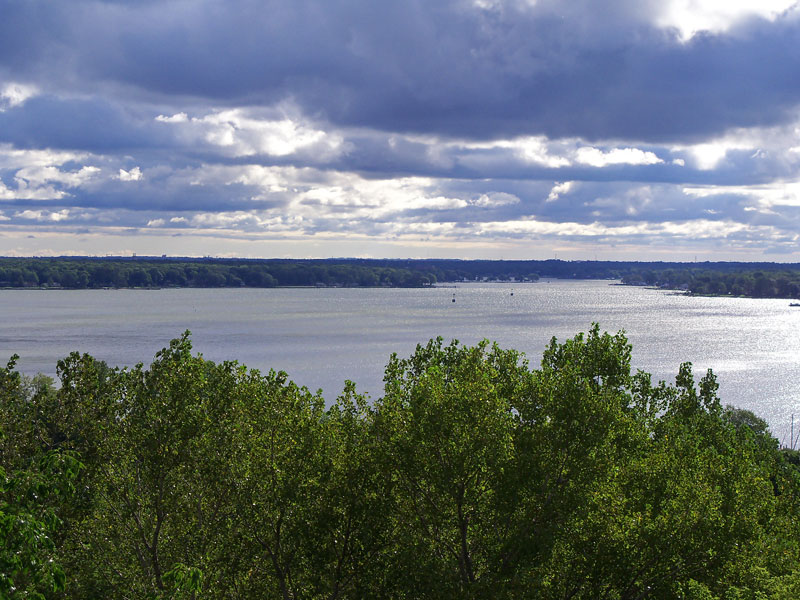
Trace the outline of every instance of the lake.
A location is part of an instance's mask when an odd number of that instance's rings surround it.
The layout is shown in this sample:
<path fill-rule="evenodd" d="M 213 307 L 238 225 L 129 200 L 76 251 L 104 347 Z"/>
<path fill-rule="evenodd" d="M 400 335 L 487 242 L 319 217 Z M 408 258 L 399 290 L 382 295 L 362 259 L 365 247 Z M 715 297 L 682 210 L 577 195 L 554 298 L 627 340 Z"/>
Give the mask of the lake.
<path fill-rule="evenodd" d="M 0 290 L 0 361 L 17 352 L 19 369 L 26 374 L 41 372 L 54 376 L 56 361 L 74 350 L 89 353 L 116 366 L 149 363 L 156 351 L 189 328 L 195 350 L 213 361 L 237 360 L 251 368 L 285 370 L 293 380 L 312 389 L 322 388 L 329 402 L 341 391 L 345 378 L 355 380 L 359 390 L 380 397 L 383 369 L 392 351 L 404 357 L 431 337 L 440 336 L 470 344 L 486 338 L 526 353 L 534 366 L 552 335 L 562 341 L 598 321 L 602 329 L 614 332 L 624 329 L 633 346 L 633 366 L 652 373 L 656 379 L 673 380 L 681 362 L 693 362 L 697 379 L 710 367 L 718 376 L 722 402 L 752 410 L 770 422 L 773 434 L 788 443 L 791 415 L 800 411 L 800 309 L 789 307 L 789 300 L 690 297 L 652 289 L 614 285 L 607 281 L 573 281 L 557 280 L 526 284 L 459 284 L 453 288 L 396 289 L 338 288 L 102 290 Z"/>

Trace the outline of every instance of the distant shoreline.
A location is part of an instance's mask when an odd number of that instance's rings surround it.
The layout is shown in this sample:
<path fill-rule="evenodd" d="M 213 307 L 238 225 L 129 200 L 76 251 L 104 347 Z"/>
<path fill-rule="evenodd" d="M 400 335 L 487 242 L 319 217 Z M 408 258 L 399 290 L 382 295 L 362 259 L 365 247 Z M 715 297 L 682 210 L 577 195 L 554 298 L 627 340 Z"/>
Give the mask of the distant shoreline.
<path fill-rule="evenodd" d="M 0 258 L 0 289 L 144 289 L 199 288 L 331 288 L 417 288 L 473 282 L 520 284 L 545 279 L 590 280 L 619 280 L 622 284 L 642 286 L 703 296 L 800 299 L 800 263 L 704 262 L 700 263 L 611 261 L 415 259 L 241 259 L 142 257 L 115 257 Z"/>

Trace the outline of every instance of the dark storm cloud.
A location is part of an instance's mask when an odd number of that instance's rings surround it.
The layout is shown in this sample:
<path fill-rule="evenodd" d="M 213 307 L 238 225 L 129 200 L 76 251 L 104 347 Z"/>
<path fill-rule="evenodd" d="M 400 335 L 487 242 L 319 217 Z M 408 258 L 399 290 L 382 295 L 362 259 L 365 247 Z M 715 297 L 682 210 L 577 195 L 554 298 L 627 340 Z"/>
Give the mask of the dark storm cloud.
<path fill-rule="evenodd" d="M 101 98 L 62 99 L 52 95 L 30 98 L 21 106 L 0 112 L 0 141 L 14 144 L 17 148 L 60 148 L 98 152 L 115 152 L 133 148 L 144 148 L 155 150 L 166 143 L 166 139 L 150 120 L 144 121 L 126 113 L 124 109 Z"/>
<path fill-rule="evenodd" d="M 151 185 L 136 189 L 127 189 L 123 187 L 115 189 L 106 188 L 97 192 L 81 193 L 80 197 L 70 202 L 71 206 L 112 209 L 122 207 L 134 211 L 145 211 L 149 214 L 155 211 L 171 211 L 176 214 L 187 211 L 229 211 L 274 208 L 281 204 L 277 199 L 267 200 L 252 200 L 254 190 L 248 186 L 236 185 L 220 185 L 190 186 L 170 184 L 165 186 Z"/>
<path fill-rule="evenodd" d="M 492 179 L 608 181 L 734 185 L 756 184 L 794 175 L 794 165 L 763 155 L 754 155 L 753 150 L 731 150 L 713 170 L 675 164 L 672 158 L 685 155 L 656 146 L 641 146 L 640 151 L 650 153 L 659 161 L 653 164 L 611 164 L 598 167 L 575 160 L 575 151 L 585 145 L 576 140 L 548 143 L 555 158 L 563 158 L 563 163 L 553 166 L 541 161 L 527 159 L 515 148 L 489 146 L 484 148 L 422 140 L 381 132 L 357 132 L 343 137 L 346 148 L 338 153 L 315 152 L 315 146 L 282 156 L 254 152 L 238 156 L 229 148 L 208 141 L 203 122 L 169 123 L 156 121 L 153 109 L 114 103 L 102 98 L 59 98 L 53 95 L 32 97 L 23 104 L 0 112 L 0 141 L 22 149 L 51 148 L 119 156 L 124 162 L 144 167 L 168 165 L 175 169 L 206 164 L 310 167 L 357 172 L 368 178 L 387 178 L 410 175 L 473 180 Z M 14 173 L 3 171 L 0 164 L 0 176 L 7 180 Z"/>
<path fill-rule="evenodd" d="M 588 243 L 648 243 L 690 238 L 738 241 L 748 247 L 786 248 L 800 225 L 800 188 L 783 189 L 800 171 L 800 145 L 795 129 L 800 111 L 800 21 L 793 11 L 773 21 L 751 18 L 719 32 L 685 37 L 656 23 L 664 3 L 654 0 L 502 0 L 367 0 L 25 1 L 0 1 L 0 225 L 6 233 L 101 231 L 128 237 L 204 233 L 221 240 L 257 239 L 261 234 L 359 236 L 381 241 L 411 235 L 424 239 L 522 240 L 582 240 Z"/>
<path fill-rule="evenodd" d="M 587 224 L 598 222 L 615 226 L 633 223 L 653 223 L 702 219 L 713 221 L 733 218 L 740 221 L 758 224 L 775 224 L 778 218 L 766 218 L 758 213 L 745 210 L 750 203 L 749 196 L 738 194 L 721 194 L 702 199 L 686 194 L 678 187 L 670 185 L 632 185 L 626 182 L 596 182 L 574 183 L 561 193 L 553 194 L 553 185 L 542 182 L 508 181 L 488 181 L 481 186 L 462 181 L 449 183 L 440 191 L 459 197 L 483 188 L 482 193 L 503 193 L 519 198 L 519 202 L 493 206 L 481 206 L 475 203 L 464 209 L 441 211 L 409 211 L 403 214 L 418 218 L 422 216 L 435 222 L 478 222 L 511 221 L 522 218 L 534 218 L 555 223 L 568 222 Z"/>
<path fill-rule="evenodd" d="M 209 185 L 188 187 L 168 186 L 164 189 L 156 186 L 148 186 L 143 189 L 114 189 L 109 187 L 95 192 L 84 192 L 75 197 L 34 200 L 21 199 L 4 201 L 0 200 L 0 210 L 10 214 L 28 209 L 43 210 L 50 212 L 66 209 L 94 214 L 103 211 L 106 216 L 116 211 L 122 211 L 137 222 L 162 217 L 162 212 L 171 216 L 179 216 L 187 212 L 264 210 L 278 208 L 286 203 L 278 196 L 267 199 L 252 200 L 252 189 L 242 185 L 224 186 Z"/>
<path fill-rule="evenodd" d="M 489 138 L 532 133 L 593 139 L 616 138 L 657 141 L 698 138 L 734 127 L 775 124 L 786 120 L 800 100 L 800 23 L 792 15 L 775 23 L 754 20 L 727 34 L 696 36 L 684 44 L 673 32 L 657 29 L 643 18 L 652 4 L 647 2 L 509 2 L 484 10 L 465 0 L 388 2 L 358 1 L 211 1 L 187 3 L 3 2 L 0 29 L 0 62 L 8 75 L 78 91 L 105 87 L 120 95 L 127 89 L 155 100 L 178 96 L 217 104 L 270 104 L 291 98 L 306 112 L 339 124 L 388 130 Z"/>

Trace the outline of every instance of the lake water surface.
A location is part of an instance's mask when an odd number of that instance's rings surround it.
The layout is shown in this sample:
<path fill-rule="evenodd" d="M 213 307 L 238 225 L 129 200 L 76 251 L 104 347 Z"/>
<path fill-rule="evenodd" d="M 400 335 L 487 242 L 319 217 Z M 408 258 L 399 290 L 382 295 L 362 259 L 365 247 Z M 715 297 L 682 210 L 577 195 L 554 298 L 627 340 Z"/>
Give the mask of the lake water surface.
<path fill-rule="evenodd" d="M 607 331 L 625 330 L 633 346 L 633 366 L 652 373 L 656 379 L 673 380 L 681 362 L 692 361 L 698 378 L 709 367 L 718 375 L 722 402 L 749 409 L 768 420 L 775 436 L 788 442 L 790 415 L 800 412 L 800 312 L 783 300 L 686 297 L 656 290 L 613 285 L 606 281 L 558 281 L 523 284 L 460 284 L 454 288 L 398 289 L 329 288 L 109 290 L 0 290 L 0 361 L 17 352 L 19 370 L 30 375 L 40 371 L 54 376 L 56 361 L 77 349 L 117 366 L 150 362 L 155 352 L 189 328 L 195 350 L 214 361 L 237 360 L 251 368 L 285 370 L 293 380 L 312 389 L 322 388 L 329 402 L 342 390 L 344 379 L 356 380 L 359 390 L 381 396 L 383 369 L 392 351 L 405 356 L 433 336 L 474 344 L 484 337 L 526 353 L 534 366 L 552 335 L 562 341 L 596 322 Z"/>

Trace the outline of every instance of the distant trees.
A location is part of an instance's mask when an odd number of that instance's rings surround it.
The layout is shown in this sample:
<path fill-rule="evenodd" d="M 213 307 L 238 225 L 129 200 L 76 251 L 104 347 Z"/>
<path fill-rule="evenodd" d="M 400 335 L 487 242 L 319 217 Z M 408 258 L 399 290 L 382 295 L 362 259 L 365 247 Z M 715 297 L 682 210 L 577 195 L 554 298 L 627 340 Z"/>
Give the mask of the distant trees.
<path fill-rule="evenodd" d="M 116 287 L 273 287 L 277 286 L 420 287 L 442 282 L 481 281 L 535 282 L 540 276 L 567 279 L 620 279 L 626 284 L 655 286 L 698 294 L 763 297 L 800 298 L 800 265 L 771 263 L 666 263 L 658 262 L 466 260 L 440 259 L 244 259 L 98 258 L 61 258 L 0 258 L 0 287 L 60 287 L 74 289 Z"/>
<path fill-rule="evenodd" d="M 762 420 L 747 411 L 721 407 L 712 373 L 695 382 L 690 365 L 681 365 L 675 385 L 654 384 L 646 373 L 631 372 L 631 348 L 623 334 L 605 334 L 596 327 L 565 342 L 551 341 L 538 368 L 532 369 L 520 354 L 483 341 L 474 347 L 433 339 L 406 358 L 392 356 L 386 369 L 384 395 L 371 404 L 349 382 L 333 404 L 290 382 L 285 373 L 260 373 L 233 362 L 215 364 L 192 353 L 188 332 L 158 353 L 149 368 L 113 369 L 87 355 L 73 354 L 59 362 L 60 389 L 44 377 L 26 381 L 9 366 L 0 370 L 0 465 L 4 471 L 0 494 L 0 594 L 12 597 L 88 598 L 125 596 L 133 598 L 611 598 L 795 598 L 800 582 L 800 459 L 780 450 Z"/>
<path fill-rule="evenodd" d="M 292 261 L 223 261 L 215 260 L 193 261 L 168 260 L 154 261 L 141 260 L 119 261 L 100 259 L 0 259 L 0 287 L 58 287 L 74 289 L 118 287 L 148 288 L 155 287 L 245 287 L 307 286 L 419 287 L 433 284 L 438 280 L 433 272 L 381 266 L 368 266 L 352 263 Z"/>
<path fill-rule="evenodd" d="M 765 271 L 761 270 L 736 270 L 716 271 L 701 269 L 687 268 L 682 270 L 671 269 L 658 272 L 647 272 L 633 271 L 622 278 L 623 283 L 634 285 L 651 285 L 671 289 L 684 290 L 696 295 L 733 296 L 741 296 L 757 298 L 800 298 L 800 271 L 794 270 Z"/>

